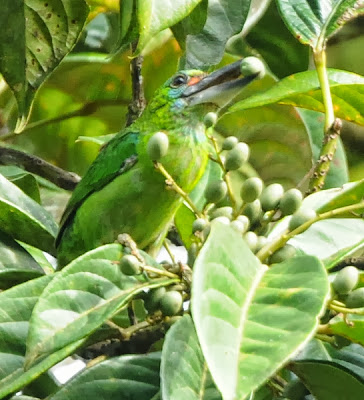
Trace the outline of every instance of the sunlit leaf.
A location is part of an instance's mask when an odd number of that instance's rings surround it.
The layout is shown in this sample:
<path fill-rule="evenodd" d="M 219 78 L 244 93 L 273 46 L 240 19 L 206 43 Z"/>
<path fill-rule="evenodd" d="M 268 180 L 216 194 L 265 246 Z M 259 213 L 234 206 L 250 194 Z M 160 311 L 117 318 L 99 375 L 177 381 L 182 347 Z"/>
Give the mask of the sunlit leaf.
<path fill-rule="evenodd" d="M 194 265 L 194 271 L 192 293 L 192 312 L 202 350 L 216 385 L 226 399 L 243 398 L 259 386 L 292 356 L 293 356 L 315 331 L 318 317 L 324 308 L 329 289 L 327 277 L 323 265 L 316 257 L 297 257 L 276 265 L 270 269 L 260 264 L 258 260 L 251 252 L 239 234 L 229 227 L 218 223 L 212 225 L 211 232 Z"/>

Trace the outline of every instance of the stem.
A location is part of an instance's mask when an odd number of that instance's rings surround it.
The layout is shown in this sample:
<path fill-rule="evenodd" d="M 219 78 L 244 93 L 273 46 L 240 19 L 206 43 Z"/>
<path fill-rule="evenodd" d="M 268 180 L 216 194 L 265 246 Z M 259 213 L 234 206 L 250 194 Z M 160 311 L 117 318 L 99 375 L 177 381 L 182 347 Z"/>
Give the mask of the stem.
<path fill-rule="evenodd" d="M 142 269 L 146 272 L 154 273 L 161 276 L 165 276 L 171 278 L 178 279 L 179 277 L 179 276 L 175 274 L 168 271 L 159 269 L 154 267 L 145 265 L 146 266 L 142 266 Z"/>
<path fill-rule="evenodd" d="M 66 171 L 49 163 L 42 159 L 15 149 L 3 147 L 0 146 L 0 165 L 13 165 L 42 177 L 53 183 L 60 188 L 68 190 L 73 190 L 81 179 L 77 174 Z"/>
<path fill-rule="evenodd" d="M 200 212 L 184 190 L 178 185 L 172 177 L 166 170 L 161 163 L 155 161 L 154 165 L 157 170 L 166 178 L 166 184 L 173 190 L 180 195 L 189 206 L 198 218 L 202 218 L 203 216 L 201 212 Z"/>
<path fill-rule="evenodd" d="M 309 186 L 309 193 L 310 193 L 320 190 L 323 186 L 336 150 L 337 143 L 341 128 L 341 121 L 335 118 L 334 111 L 328 76 L 326 66 L 326 55 L 324 43 L 321 39 L 313 51 L 314 62 L 316 67 L 317 73 L 321 88 L 325 114 L 324 137 L 323 145 L 321 149 L 320 156 L 315 166 L 314 171 Z"/>
<path fill-rule="evenodd" d="M 116 105 L 120 104 L 125 105 L 128 103 L 124 100 L 112 100 L 100 100 L 89 102 L 85 104 L 80 108 L 75 110 L 53 118 L 41 120 L 36 122 L 30 123 L 19 133 L 11 132 L 4 135 L 0 136 L 0 140 L 4 141 L 8 140 L 35 129 L 45 126 L 49 125 L 69 119 L 77 117 L 81 117 L 90 115 L 96 112 L 99 107 L 111 105 Z"/>
<path fill-rule="evenodd" d="M 293 237 L 301 233 L 310 227 L 314 223 L 321 220 L 334 217 L 338 215 L 343 214 L 354 211 L 359 209 L 364 208 L 364 200 L 362 202 L 339 208 L 332 210 L 325 213 L 319 214 L 314 218 L 308 221 L 290 232 L 287 230 L 278 238 L 261 249 L 256 255 L 261 261 L 263 261 L 277 250 L 285 245 L 284 244 Z"/>
<path fill-rule="evenodd" d="M 165 239 L 163 243 L 164 246 L 169 256 L 170 257 L 173 264 L 176 264 L 176 261 L 172 251 L 171 250 L 169 245 L 166 239 Z"/>
<path fill-rule="evenodd" d="M 143 80 L 141 69 L 142 69 L 143 57 L 140 55 L 131 59 L 131 64 L 132 92 L 132 101 L 129 106 L 129 110 L 127 118 L 126 126 L 130 125 L 140 116 L 144 109 L 146 105 L 146 100 L 144 95 Z M 132 54 L 136 50 L 137 44 L 135 41 L 132 46 Z"/>
<path fill-rule="evenodd" d="M 364 308 L 355 308 L 353 309 L 339 306 L 332 303 L 329 303 L 328 308 L 339 313 L 345 314 L 349 314 L 364 315 Z"/>

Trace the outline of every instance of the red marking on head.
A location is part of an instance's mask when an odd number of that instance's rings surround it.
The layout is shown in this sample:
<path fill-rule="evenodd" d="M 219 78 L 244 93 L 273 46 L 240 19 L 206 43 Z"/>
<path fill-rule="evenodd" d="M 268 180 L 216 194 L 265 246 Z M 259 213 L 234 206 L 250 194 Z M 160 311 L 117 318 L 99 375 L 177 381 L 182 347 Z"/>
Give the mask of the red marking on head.
<path fill-rule="evenodd" d="M 187 85 L 190 86 L 197 84 L 202 78 L 201 76 L 193 76 L 195 77 L 191 77 L 188 82 Z"/>

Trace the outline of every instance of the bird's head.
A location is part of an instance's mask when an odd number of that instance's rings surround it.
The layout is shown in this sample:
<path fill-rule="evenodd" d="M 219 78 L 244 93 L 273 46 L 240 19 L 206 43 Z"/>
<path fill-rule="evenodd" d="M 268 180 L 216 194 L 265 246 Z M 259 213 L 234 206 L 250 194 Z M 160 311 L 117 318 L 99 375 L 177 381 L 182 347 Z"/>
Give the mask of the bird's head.
<path fill-rule="evenodd" d="M 257 77 L 259 73 L 252 74 L 241 78 L 241 65 L 242 59 L 215 71 L 210 74 L 199 70 L 186 70 L 178 72 L 167 81 L 155 94 L 148 106 L 149 111 L 153 113 L 167 112 L 176 115 L 184 116 L 194 110 L 203 114 L 209 111 L 214 111 L 224 106 L 236 96 L 244 86 L 248 84 Z"/>

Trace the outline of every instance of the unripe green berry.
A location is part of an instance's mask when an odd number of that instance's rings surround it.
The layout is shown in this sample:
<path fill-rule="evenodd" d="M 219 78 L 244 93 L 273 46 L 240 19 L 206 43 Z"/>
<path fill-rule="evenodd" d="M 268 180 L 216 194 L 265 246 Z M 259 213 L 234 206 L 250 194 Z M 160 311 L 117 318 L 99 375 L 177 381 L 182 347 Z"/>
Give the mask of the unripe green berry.
<path fill-rule="evenodd" d="M 192 265 L 193 267 L 195 261 L 198 254 L 198 247 L 197 243 L 193 242 L 188 249 L 188 258 L 187 263 L 192 269 Z"/>
<path fill-rule="evenodd" d="M 332 286 L 336 293 L 344 295 L 350 292 L 357 286 L 359 279 L 359 272 L 357 268 L 353 266 L 347 266 L 338 272 L 333 281 Z"/>
<path fill-rule="evenodd" d="M 254 56 L 250 56 L 243 59 L 240 67 L 241 73 L 245 76 L 247 76 L 257 74 L 259 79 L 263 78 L 265 74 L 265 67 L 262 61 Z"/>
<path fill-rule="evenodd" d="M 246 180 L 245 180 L 241 188 L 240 194 L 243 201 L 248 202 L 248 203 L 252 202 L 258 198 L 262 192 L 263 188 L 263 183 L 261 179 L 257 177 L 253 177 Z"/>
<path fill-rule="evenodd" d="M 227 186 L 225 181 L 221 180 L 217 180 L 212 182 L 206 187 L 204 195 L 208 203 L 217 203 L 223 199 L 226 196 L 227 192 Z"/>
<path fill-rule="evenodd" d="M 156 161 L 160 160 L 161 158 L 167 154 L 169 145 L 169 140 L 167 135 L 163 132 L 157 132 L 150 138 L 147 144 L 147 151 L 149 156 L 151 160 Z"/>
<path fill-rule="evenodd" d="M 129 254 L 123 256 L 120 261 L 120 268 L 123 274 L 131 276 L 131 275 L 135 275 L 141 273 L 141 262 L 133 255 Z"/>
<path fill-rule="evenodd" d="M 264 211 L 274 210 L 278 205 L 284 193 L 283 185 L 276 183 L 269 185 L 262 191 L 260 198 L 261 204 Z"/>
<path fill-rule="evenodd" d="M 166 292 L 166 288 L 164 287 L 160 287 L 155 289 L 154 289 L 149 292 L 144 301 L 144 305 L 147 311 L 149 312 L 153 312 L 159 308 L 160 301 Z"/>
<path fill-rule="evenodd" d="M 229 218 L 230 220 L 232 219 L 233 211 L 232 207 L 226 206 L 224 207 L 220 207 L 216 209 L 211 212 L 211 219 L 214 219 L 223 216 Z"/>
<path fill-rule="evenodd" d="M 290 258 L 294 257 L 296 253 L 296 249 L 292 245 L 286 244 L 286 245 L 279 249 L 274 253 L 270 256 L 269 263 L 272 264 L 276 263 L 280 263 Z"/>
<path fill-rule="evenodd" d="M 256 234 L 252 231 L 248 231 L 243 236 L 245 241 L 252 252 L 255 252 L 257 247 L 258 242 L 258 238 Z"/>
<path fill-rule="evenodd" d="M 359 308 L 364 307 L 364 286 L 360 288 L 356 289 L 349 293 L 345 301 L 346 306 L 349 308 Z"/>
<path fill-rule="evenodd" d="M 218 118 L 217 114 L 213 112 L 210 112 L 206 114 L 204 118 L 204 124 L 206 127 L 207 128 L 214 127 L 212 126 L 216 125 Z"/>
<path fill-rule="evenodd" d="M 192 229 L 192 233 L 204 231 L 202 230 L 208 225 L 208 221 L 206 219 L 202 218 L 198 218 L 193 222 Z"/>
<path fill-rule="evenodd" d="M 290 215 L 296 212 L 300 207 L 301 206 L 303 197 L 302 192 L 297 189 L 293 188 L 284 193 L 279 203 L 279 207 L 283 215 Z"/>
<path fill-rule="evenodd" d="M 245 232 L 248 231 L 248 230 L 250 226 L 250 222 L 249 218 L 245 215 L 240 215 L 235 219 L 238 221 L 243 224 L 245 228 Z"/>
<path fill-rule="evenodd" d="M 221 216 L 216 218 L 212 221 L 219 222 L 225 225 L 229 225 L 230 223 L 230 219 L 224 216 Z"/>
<path fill-rule="evenodd" d="M 305 223 L 310 220 L 316 217 L 317 216 L 316 212 L 312 209 L 304 208 L 300 208 L 297 212 L 293 214 L 289 222 L 289 230 L 291 231 L 297 228 Z"/>
<path fill-rule="evenodd" d="M 264 236 L 258 236 L 257 239 L 256 252 L 263 248 L 268 242 L 268 239 Z"/>
<path fill-rule="evenodd" d="M 257 199 L 252 202 L 247 204 L 244 209 L 243 214 L 250 220 L 250 224 L 253 225 L 260 220 L 260 218 L 262 214 L 262 209 L 261 204 L 259 199 Z"/>
<path fill-rule="evenodd" d="M 226 155 L 225 160 L 224 166 L 227 171 L 237 170 L 238 169 L 248 160 L 250 152 L 249 146 L 245 143 L 244 142 L 240 142 L 236 144 L 236 145 L 233 149 L 228 151 Z"/>
<path fill-rule="evenodd" d="M 163 315 L 168 316 L 172 316 L 176 314 L 181 310 L 183 302 L 183 298 L 181 293 L 177 291 L 168 291 L 170 292 L 166 292 L 160 300 L 160 311 L 161 309 Z"/>
<path fill-rule="evenodd" d="M 238 220 L 235 220 L 231 222 L 230 226 L 239 233 L 242 234 L 246 232 L 247 230 L 247 225 L 246 225 L 242 222 Z"/>
<path fill-rule="evenodd" d="M 237 145 L 239 141 L 237 137 L 233 136 L 228 136 L 230 137 L 225 138 L 223 142 L 222 143 L 222 150 L 231 150 Z"/>

